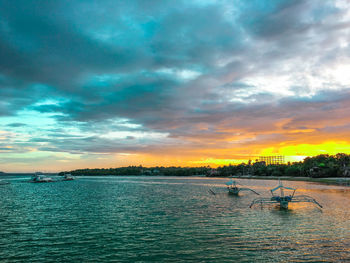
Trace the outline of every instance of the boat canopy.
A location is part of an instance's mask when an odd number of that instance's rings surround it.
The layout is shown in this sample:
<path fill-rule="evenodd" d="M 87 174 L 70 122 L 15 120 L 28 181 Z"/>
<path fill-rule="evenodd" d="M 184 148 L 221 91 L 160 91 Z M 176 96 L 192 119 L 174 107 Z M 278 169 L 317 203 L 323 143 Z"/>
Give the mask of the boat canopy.
<path fill-rule="evenodd" d="M 225 183 L 227 185 L 232 185 L 237 183 L 233 180 L 231 180 Z"/>
<path fill-rule="evenodd" d="M 293 190 L 293 191 L 297 190 L 294 188 L 288 187 L 281 185 L 278 186 L 270 190 L 272 192 L 273 192 L 281 188 L 284 189 Z"/>

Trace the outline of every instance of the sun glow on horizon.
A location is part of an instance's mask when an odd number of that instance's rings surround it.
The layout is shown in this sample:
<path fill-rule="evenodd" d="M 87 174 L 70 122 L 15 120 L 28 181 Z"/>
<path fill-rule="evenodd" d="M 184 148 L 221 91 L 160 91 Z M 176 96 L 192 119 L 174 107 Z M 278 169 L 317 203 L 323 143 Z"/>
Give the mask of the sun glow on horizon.
<path fill-rule="evenodd" d="M 297 156 L 314 156 L 324 154 L 334 155 L 338 153 L 350 153 L 350 143 L 346 141 L 328 141 L 318 144 L 302 144 L 285 146 L 277 147 L 279 146 L 266 148 L 261 151 L 260 155 L 264 156 L 265 155 L 274 155 Z"/>
<path fill-rule="evenodd" d="M 325 154 L 350 153 L 350 65 L 349 44 L 350 2 L 345 0 L 325 1 L 234 1 L 196 0 L 179 2 L 176 6 L 166 1 L 155 1 L 150 8 L 127 1 L 111 1 L 105 2 L 73 1 L 68 5 L 56 3 L 44 5 L 23 1 L 21 10 L 11 3 L 3 5 L 0 11 L 3 18 L 0 24 L 1 45 L 0 90 L 0 171 L 18 172 L 71 170 L 75 169 L 135 166 L 217 166 L 254 162 L 261 156 L 283 155 L 286 162 L 302 161 L 305 157 Z"/>

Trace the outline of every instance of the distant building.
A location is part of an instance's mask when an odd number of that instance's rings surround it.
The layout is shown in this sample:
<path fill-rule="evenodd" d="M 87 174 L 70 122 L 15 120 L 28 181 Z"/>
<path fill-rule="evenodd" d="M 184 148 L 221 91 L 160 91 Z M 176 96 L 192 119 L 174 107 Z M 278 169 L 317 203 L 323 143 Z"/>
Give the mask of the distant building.
<path fill-rule="evenodd" d="M 266 165 L 277 164 L 283 164 L 285 163 L 285 159 L 283 155 L 282 157 L 281 155 L 279 156 L 259 156 L 258 161 L 259 162 L 265 162 Z"/>

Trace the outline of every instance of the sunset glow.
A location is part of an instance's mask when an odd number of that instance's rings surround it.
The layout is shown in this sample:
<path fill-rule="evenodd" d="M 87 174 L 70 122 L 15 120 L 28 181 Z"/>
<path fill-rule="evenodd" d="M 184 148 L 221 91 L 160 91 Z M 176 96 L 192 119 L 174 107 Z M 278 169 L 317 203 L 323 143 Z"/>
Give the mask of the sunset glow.
<path fill-rule="evenodd" d="M 19 8 L 9 2 L 1 4 L 0 32 L 0 171 L 12 172 L 55 171 L 83 168 L 128 166 L 132 165 L 155 166 L 216 166 L 254 161 L 260 156 L 284 155 L 287 162 L 302 161 L 305 157 L 323 154 L 350 153 L 350 26 L 350 3 L 344 0 L 328 1 L 182 1 L 176 2 L 164 0 L 150 3 L 107 1 L 61 1 L 36 4 L 24 1 Z"/>

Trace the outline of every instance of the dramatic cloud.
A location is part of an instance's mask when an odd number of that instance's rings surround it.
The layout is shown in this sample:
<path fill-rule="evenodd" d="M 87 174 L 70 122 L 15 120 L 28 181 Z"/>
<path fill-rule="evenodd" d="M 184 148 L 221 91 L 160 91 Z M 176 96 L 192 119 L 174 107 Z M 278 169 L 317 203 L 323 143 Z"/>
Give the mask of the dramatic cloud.
<path fill-rule="evenodd" d="M 255 159 L 260 154 L 285 154 L 293 158 L 322 153 L 350 152 L 350 127 L 349 122 L 350 88 L 350 4 L 345 0 L 327 1 L 305 0 L 289 1 L 275 0 L 271 1 L 217 0 L 175 1 L 17 1 L 0 1 L 0 170 L 15 171 L 72 169 L 80 167 L 115 166 L 135 164 L 152 165 L 202 165 Z"/>

